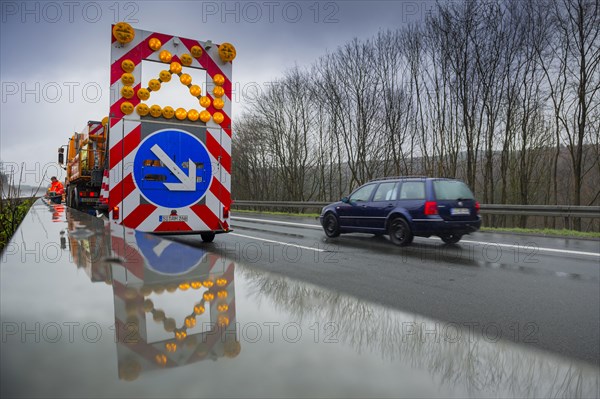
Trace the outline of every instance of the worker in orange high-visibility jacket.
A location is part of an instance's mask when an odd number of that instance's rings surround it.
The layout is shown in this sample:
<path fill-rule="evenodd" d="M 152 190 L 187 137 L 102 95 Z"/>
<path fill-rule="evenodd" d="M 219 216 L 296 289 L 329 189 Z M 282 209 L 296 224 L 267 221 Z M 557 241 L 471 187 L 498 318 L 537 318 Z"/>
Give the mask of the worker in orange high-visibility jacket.
<path fill-rule="evenodd" d="M 54 201 L 52 202 L 60 203 L 63 195 L 64 193 L 64 187 L 62 183 L 54 176 L 52 176 L 51 179 L 51 184 L 48 190 L 49 194 L 49 197 Z"/>

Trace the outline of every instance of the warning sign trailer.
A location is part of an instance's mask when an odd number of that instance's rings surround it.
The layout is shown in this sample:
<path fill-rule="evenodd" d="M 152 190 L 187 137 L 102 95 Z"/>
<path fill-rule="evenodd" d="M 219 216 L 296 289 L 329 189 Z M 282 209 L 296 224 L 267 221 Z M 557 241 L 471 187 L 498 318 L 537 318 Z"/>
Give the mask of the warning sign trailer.
<path fill-rule="evenodd" d="M 100 122 L 88 122 L 87 130 L 102 126 L 102 130 L 95 130 L 94 139 L 89 132 L 86 143 L 92 144 L 93 148 L 83 145 L 84 135 L 75 134 L 73 144 L 68 147 L 66 166 L 76 165 L 77 174 L 67 174 L 67 204 L 73 207 L 103 209 L 112 221 L 141 231 L 172 234 L 199 233 L 204 241 L 213 241 L 215 234 L 229 232 L 229 213 L 231 202 L 231 85 L 232 62 L 236 55 L 234 46 L 228 43 L 217 44 L 131 28 L 129 24 L 121 22 L 112 26 L 111 64 L 111 103 L 109 115 Z M 165 85 L 184 85 L 184 95 L 195 97 L 198 107 L 193 109 L 177 108 L 153 102 L 151 97 Z M 147 61 L 164 65 L 158 76 L 142 82 L 142 70 Z M 194 82 L 189 69 L 199 69 L 205 72 L 206 82 Z M 59 152 L 59 162 L 65 161 L 62 148 Z M 83 157 L 86 163 L 81 165 Z"/>

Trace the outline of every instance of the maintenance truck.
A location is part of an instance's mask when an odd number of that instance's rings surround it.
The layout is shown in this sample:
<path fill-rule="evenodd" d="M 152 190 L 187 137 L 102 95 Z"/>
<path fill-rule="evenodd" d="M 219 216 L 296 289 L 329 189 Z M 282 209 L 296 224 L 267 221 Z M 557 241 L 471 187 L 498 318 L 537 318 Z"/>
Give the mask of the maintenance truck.
<path fill-rule="evenodd" d="M 166 234 L 200 234 L 204 242 L 211 242 L 216 234 L 229 232 L 231 196 L 231 151 L 232 131 L 231 126 L 232 62 L 237 54 L 235 48 L 231 43 L 214 44 L 211 40 L 202 41 L 132 28 L 128 23 L 120 22 L 112 26 L 110 78 L 110 107 L 108 115 L 100 121 L 88 121 L 84 129 L 72 135 L 68 143 L 59 149 L 59 162 L 66 170 L 66 203 L 72 208 L 102 212 L 113 222 L 141 231 Z M 199 107 L 187 109 L 152 102 L 152 95 L 168 84 L 185 86 L 180 93 L 193 96 Z M 158 76 L 142 81 L 142 69 L 150 64 L 163 66 Z M 205 71 L 206 81 L 194 81 L 190 73 L 194 69 Z"/>

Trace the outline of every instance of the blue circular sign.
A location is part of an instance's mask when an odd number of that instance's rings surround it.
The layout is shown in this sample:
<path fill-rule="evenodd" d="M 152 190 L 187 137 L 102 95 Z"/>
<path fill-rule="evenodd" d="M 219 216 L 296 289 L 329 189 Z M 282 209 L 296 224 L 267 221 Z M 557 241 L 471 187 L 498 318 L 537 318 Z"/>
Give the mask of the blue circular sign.
<path fill-rule="evenodd" d="M 204 144 L 197 138 L 191 134 L 182 130 L 174 129 L 166 129 L 151 134 L 141 142 L 134 159 L 134 180 L 142 195 L 151 203 L 160 207 L 173 208 L 182 208 L 196 203 L 207 193 L 212 177 L 212 167 L 209 154 Z"/>
<path fill-rule="evenodd" d="M 166 275 L 181 275 L 189 272 L 199 265 L 206 254 L 203 250 L 164 239 L 142 232 L 136 231 L 135 235 L 137 246 L 147 262 L 147 266 L 155 272 Z"/>

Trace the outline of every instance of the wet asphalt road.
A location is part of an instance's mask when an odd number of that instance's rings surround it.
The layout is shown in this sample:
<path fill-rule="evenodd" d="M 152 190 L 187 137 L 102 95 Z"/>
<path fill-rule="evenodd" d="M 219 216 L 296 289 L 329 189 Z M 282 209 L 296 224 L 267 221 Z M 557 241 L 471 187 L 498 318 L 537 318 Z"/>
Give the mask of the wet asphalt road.
<path fill-rule="evenodd" d="M 437 238 L 416 238 L 412 246 L 403 249 L 393 246 L 386 238 L 363 234 L 344 235 L 335 239 L 327 239 L 315 220 L 239 213 L 233 217 L 233 233 L 217 236 L 213 244 L 205 244 L 196 236 L 180 236 L 173 239 L 197 246 L 209 246 L 236 260 L 262 269 L 292 277 L 387 306 L 440 320 L 438 327 L 426 326 L 423 333 L 444 338 L 457 326 L 469 334 L 478 334 L 490 341 L 507 340 L 600 365 L 600 241 L 482 233 L 467 236 L 458 245 L 445 245 Z"/>

